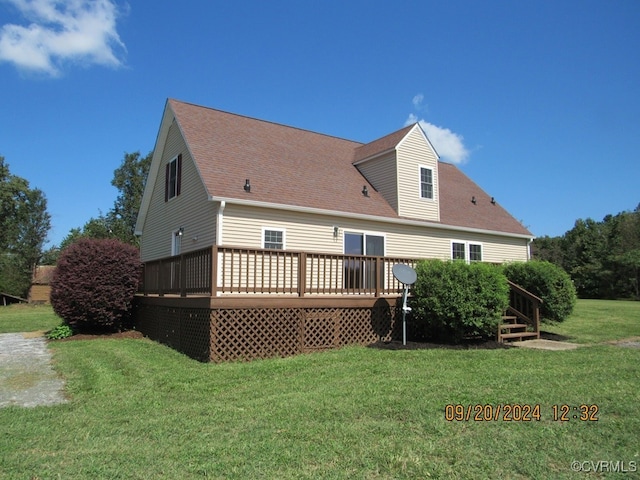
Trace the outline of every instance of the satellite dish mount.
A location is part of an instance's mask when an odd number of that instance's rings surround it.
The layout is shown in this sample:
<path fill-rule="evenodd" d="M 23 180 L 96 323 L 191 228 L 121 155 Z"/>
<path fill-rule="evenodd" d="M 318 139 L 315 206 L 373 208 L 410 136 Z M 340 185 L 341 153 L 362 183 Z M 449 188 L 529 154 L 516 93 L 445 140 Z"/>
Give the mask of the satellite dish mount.
<path fill-rule="evenodd" d="M 407 300 L 409 287 L 415 283 L 417 279 L 417 274 L 415 270 L 409 266 L 404 264 L 397 264 L 393 266 L 392 271 L 395 278 L 404 285 L 403 300 L 402 307 L 403 345 L 406 345 L 406 314 L 411 311 L 411 307 L 407 306 Z"/>

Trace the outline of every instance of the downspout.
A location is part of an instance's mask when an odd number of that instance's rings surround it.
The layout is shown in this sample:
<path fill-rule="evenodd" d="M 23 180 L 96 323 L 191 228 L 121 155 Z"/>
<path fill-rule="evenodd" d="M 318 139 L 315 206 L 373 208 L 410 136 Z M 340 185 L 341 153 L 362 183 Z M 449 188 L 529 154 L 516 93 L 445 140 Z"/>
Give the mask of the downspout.
<path fill-rule="evenodd" d="M 534 238 L 530 238 L 527 243 L 527 261 L 528 261 L 532 260 L 531 247 L 532 241 L 533 243 Z"/>
<path fill-rule="evenodd" d="M 220 201 L 216 217 L 216 245 L 218 246 L 222 245 L 223 235 L 223 215 L 224 209 L 226 205 L 226 201 Z"/>

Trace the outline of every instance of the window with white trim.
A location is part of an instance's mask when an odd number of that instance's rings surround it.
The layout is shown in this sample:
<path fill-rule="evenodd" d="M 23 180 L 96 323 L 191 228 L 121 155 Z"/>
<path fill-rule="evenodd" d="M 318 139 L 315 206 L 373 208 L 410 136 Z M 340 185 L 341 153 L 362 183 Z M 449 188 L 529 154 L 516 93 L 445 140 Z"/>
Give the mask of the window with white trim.
<path fill-rule="evenodd" d="M 471 244 L 470 242 L 469 247 L 469 259 L 472 263 L 473 262 L 477 261 L 478 262 L 482 261 L 482 245 L 480 244 Z"/>
<path fill-rule="evenodd" d="M 433 188 L 433 170 L 430 168 L 420 166 L 420 194 L 421 198 L 430 199 L 434 199 Z"/>
<path fill-rule="evenodd" d="M 452 259 L 455 260 L 464 260 L 466 259 L 465 252 L 466 248 L 464 243 L 452 242 Z"/>
<path fill-rule="evenodd" d="M 268 249 L 284 249 L 284 230 L 268 229 L 263 229 L 263 248 Z"/>
<path fill-rule="evenodd" d="M 451 258 L 454 260 L 463 260 L 467 262 L 478 262 L 482 261 L 482 244 L 462 241 L 451 241 Z"/>

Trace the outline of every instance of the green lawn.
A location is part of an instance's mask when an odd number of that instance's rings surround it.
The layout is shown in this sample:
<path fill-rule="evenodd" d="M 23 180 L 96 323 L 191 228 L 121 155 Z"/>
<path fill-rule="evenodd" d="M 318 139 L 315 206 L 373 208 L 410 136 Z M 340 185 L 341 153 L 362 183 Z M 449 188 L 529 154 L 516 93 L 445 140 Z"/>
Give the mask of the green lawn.
<path fill-rule="evenodd" d="M 542 325 L 541 330 L 566 336 L 573 342 L 582 343 L 598 343 L 638 336 L 640 338 L 640 302 L 633 301 L 583 300 L 579 299 L 572 315 L 563 322 L 555 325 Z"/>
<path fill-rule="evenodd" d="M 54 313 L 52 307 L 48 305 L 14 304 L 0 307 L 0 333 L 30 332 L 39 331 L 46 331 L 50 330 L 61 323 L 61 319 Z"/>
<path fill-rule="evenodd" d="M 560 478 L 638 478 L 638 472 L 596 474 L 571 471 L 574 460 L 589 469 L 598 461 L 618 462 L 618 469 L 640 468 L 640 389 L 640 349 L 598 344 L 571 351 L 547 351 L 524 349 L 390 351 L 355 346 L 335 351 L 247 363 L 201 364 L 149 340 L 95 340 L 52 343 L 56 367 L 66 380 L 69 403 L 53 407 L 0 409 L 0 479 L 82 479 L 309 478 L 360 479 L 473 478 L 535 479 Z M 592 328 L 604 311 L 616 311 L 615 332 L 593 334 L 596 343 L 623 334 L 638 335 L 640 303 L 594 303 L 581 301 L 575 315 L 555 332 L 570 336 L 583 320 Z M 540 406 L 540 421 L 446 421 L 444 412 L 448 403 L 473 406 L 514 404 Z M 567 422 L 553 420 L 553 405 L 598 405 L 597 421 L 580 421 L 570 411 Z M 4 324 L 5 311 L 0 310 L 0 325 Z M 577 340 L 589 343 L 583 332 Z"/>

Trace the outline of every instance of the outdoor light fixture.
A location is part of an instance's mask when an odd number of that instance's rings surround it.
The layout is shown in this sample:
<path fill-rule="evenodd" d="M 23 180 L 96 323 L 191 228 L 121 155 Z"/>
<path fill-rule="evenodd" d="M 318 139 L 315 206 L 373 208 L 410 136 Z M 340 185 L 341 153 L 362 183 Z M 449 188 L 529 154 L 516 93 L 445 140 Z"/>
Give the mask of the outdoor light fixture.
<path fill-rule="evenodd" d="M 496 201 L 494 197 L 491 197 L 491 204 L 495 205 L 496 203 Z"/>
<path fill-rule="evenodd" d="M 333 226 L 333 237 L 336 238 L 338 237 L 339 231 L 339 227 L 337 226 Z"/>
<path fill-rule="evenodd" d="M 471 202 L 475 205 L 477 203 L 476 198 L 475 196 L 472 196 Z"/>
<path fill-rule="evenodd" d="M 368 194 L 368 189 L 366 185 L 364 185 L 362 190 L 362 194 L 366 197 L 370 196 Z"/>
<path fill-rule="evenodd" d="M 182 236 L 184 232 L 184 227 L 180 227 L 178 231 L 177 232 L 177 236 Z"/>
<path fill-rule="evenodd" d="M 250 181 L 249 179 L 246 179 L 244 187 L 245 192 L 250 193 L 251 188 Z"/>

